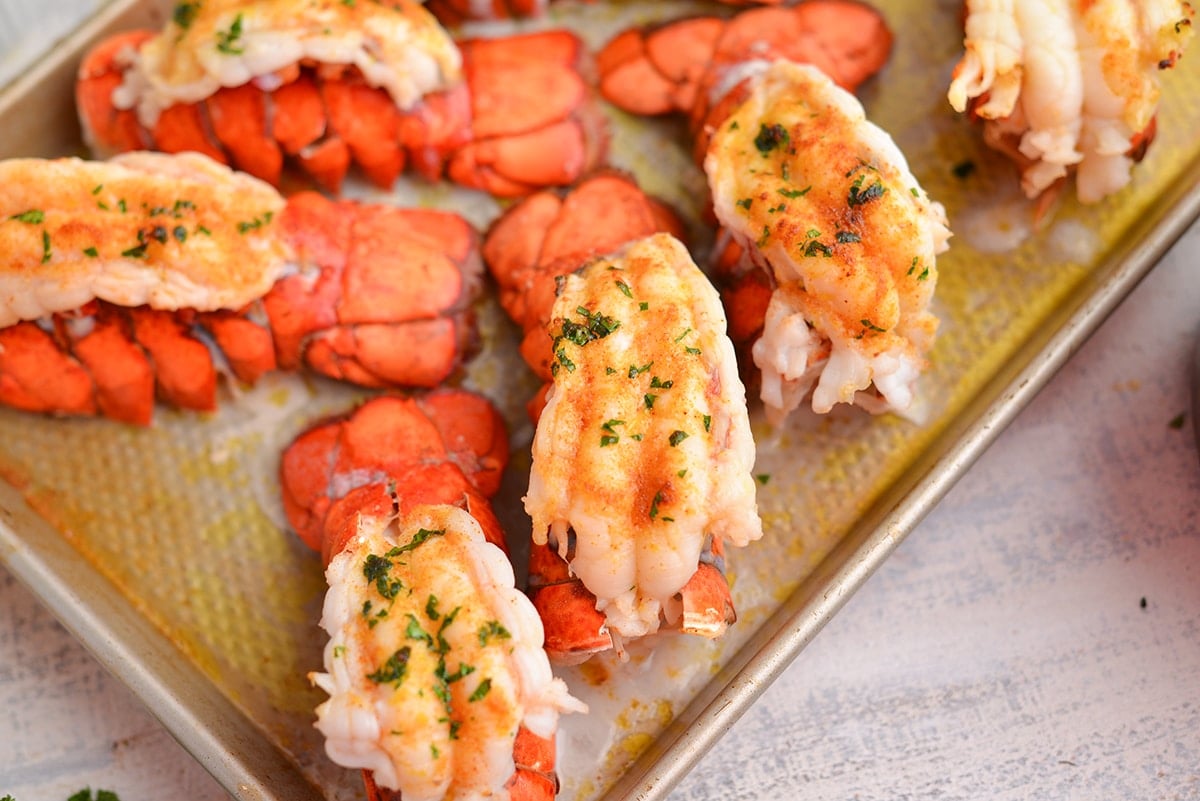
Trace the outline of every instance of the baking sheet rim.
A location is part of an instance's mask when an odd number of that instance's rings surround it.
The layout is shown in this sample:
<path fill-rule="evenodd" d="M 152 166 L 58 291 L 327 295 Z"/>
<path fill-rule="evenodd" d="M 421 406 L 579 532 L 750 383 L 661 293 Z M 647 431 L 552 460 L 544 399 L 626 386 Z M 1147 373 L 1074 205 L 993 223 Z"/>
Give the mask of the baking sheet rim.
<path fill-rule="evenodd" d="M 1157 219 L 1141 221 L 1138 232 L 1087 279 L 1076 304 L 1053 315 L 1057 324 L 1030 338 L 940 434 L 904 478 L 894 484 L 845 537 L 605 795 L 601 801 L 660 801 L 781 673 L 1123 299 L 1200 213 L 1200 164 L 1192 162 L 1171 183 Z M 170 732 L 235 798 L 251 801 L 306 801 L 322 795 L 258 729 L 192 665 L 177 659 L 178 649 L 83 559 L 52 526 L 36 516 L 10 486 L 0 484 L 0 562 L 22 581 L 110 672 L 129 687 Z M 115 0 L 54 46 L 52 54 L 0 93 L 0 118 L 7 118 L 51 76 L 60 76 L 87 44 L 115 26 L 145 0 Z M 38 529 L 33 545 L 16 533 L 16 524 Z M 16 512 L 4 506 L 11 495 Z"/>

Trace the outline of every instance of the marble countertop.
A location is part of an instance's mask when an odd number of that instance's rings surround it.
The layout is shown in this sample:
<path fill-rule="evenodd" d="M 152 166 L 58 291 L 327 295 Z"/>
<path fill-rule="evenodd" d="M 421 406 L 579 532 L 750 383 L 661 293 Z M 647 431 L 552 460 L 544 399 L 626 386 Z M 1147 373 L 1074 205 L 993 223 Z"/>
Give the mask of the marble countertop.
<path fill-rule="evenodd" d="M 1197 223 L 804 651 L 671 795 L 673 801 L 748 799 L 1200 799 L 1200 474 L 1189 388 L 1200 321 L 1200 227 Z M 220 801 L 228 795 L 168 734 L 125 687 L 102 668 L 10 574 L 0 569 L 0 792 L 20 801 L 63 801 L 84 787 L 115 791 L 122 801 L 174 798 Z"/>

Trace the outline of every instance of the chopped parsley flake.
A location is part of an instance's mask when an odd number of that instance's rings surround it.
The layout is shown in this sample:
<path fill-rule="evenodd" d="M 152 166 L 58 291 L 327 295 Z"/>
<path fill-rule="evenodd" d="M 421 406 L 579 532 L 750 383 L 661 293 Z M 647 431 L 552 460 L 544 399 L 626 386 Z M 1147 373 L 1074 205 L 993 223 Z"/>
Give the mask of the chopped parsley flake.
<path fill-rule="evenodd" d="M 256 217 L 249 221 L 238 221 L 237 228 L 238 233 L 243 234 L 260 228 L 270 223 L 274 213 L 266 210 L 261 217 Z"/>
<path fill-rule="evenodd" d="M 906 274 L 908 275 L 912 275 L 916 268 L 918 264 L 919 260 L 919 256 L 914 256 L 911 264 Z"/>
<path fill-rule="evenodd" d="M 639 311 L 645 311 L 649 309 L 649 303 L 644 301 L 639 303 Z"/>
<path fill-rule="evenodd" d="M 871 320 L 865 318 L 859 321 L 867 330 L 877 333 L 881 333 L 886 332 L 887 329 L 875 325 Z"/>
<path fill-rule="evenodd" d="M 490 620 L 481 626 L 478 632 L 478 637 L 480 646 L 486 646 L 489 640 L 494 639 L 510 639 L 512 635 L 498 620 Z"/>
<path fill-rule="evenodd" d="M 468 702 L 476 702 L 485 698 L 490 691 L 491 687 L 491 682 L 490 678 L 484 678 L 468 698 Z"/>
<path fill-rule="evenodd" d="M 793 190 L 779 189 L 778 192 L 786 198 L 793 199 L 803 196 L 809 192 L 812 188 L 811 185 L 802 189 Z"/>
<path fill-rule="evenodd" d="M 172 19 L 177 26 L 185 31 L 190 28 L 196 17 L 200 9 L 200 2 L 182 2 L 175 5 L 172 15 Z"/>
<path fill-rule="evenodd" d="M 600 436 L 600 446 L 605 447 L 619 443 L 619 436 L 615 435 L 605 434 Z"/>
<path fill-rule="evenodd" d="M 698 348 L 692 347 L 686 347 L 685 352 L 691 355 L 700 355 L 702 351 Z"/>
<path fill-rule="evenodd" d="M 402 546 L 398 546 L 394 547 L 388 551 L 387 556 L 392 557 L 408 551 L 412 551 L 431 538 L 437 536 L 445 535 L 445 529 L 431 530 L 420 528 L 413 537 L 410 542 Z"/>
<path fill-rule="evenodd" d="M 760 484 L 765 486 L 769 482 L 770 478 L 770 474 L 757 474 L 755 477 Z"/>
<path fill-rule="evenodd" d="M 655 401 L 658 396 L 653 394 L 644 394 L 644 404 L 647 409 L 652 409 Z"/>
<path fill-rule="evenodd" d="M 1176 430 L 1181 429 L 1184 427 L 1186 419 L 1186 413 L 1181 412 L 1168 423 L 1169 427 Z"/>
<path fill-rule="evenodd" d="M 50 238 L 50 234 L 43 229 L 42 234 L 43 253 L 41 260 L 42 264 L 48 263 L 51 259 L 52 253 Z"/>
<path fill-rule="evenodd" d="M 437 621 L 441 617 L 437 608 L 438 604 L 438 600 L 436 596 L 431 594 L 427 599 L 425 610 L 425 614 L 433 621 Z"/>
<path fill-rule="evenodd" d="M 687 433 L 681 430 L 674 430 L 668 439 L 671 446 L 675 447 L 689 436 Z"/>
<path fill-rule="evenodd" d="M 746 210 L 750 210 L 753 202 L 752 198 L 747 197 L 736 201 L 736 205 L 740 206 Z"/>
<path fill-rule="evenodd" d="M 652 361 L 640 367 L 631 364 L 628 371 L 628 377 L 632 379 L 636 377 L 640 374 L 649 370 L 653 366 L 653 361 Z"/>
<path fill-rule="evenodd" d="M 592 312 L 583 306 L 576 308 L 576 313 L 583 317 L 585 322 L 581 325 L 570 320 L 563 321 L 561 334 L 556 339 L 555 346 L 562 340 L 567 340 L 581 347 L 597 339 L 604 338 L 620 327 L 620 322 L 607 315 L 597 312 Z"/>
<path fill-rule="evenodd" d="M 407 673 L 407 665 L 411 655 L 411 646 L 404 646 L 392 654 L 378 669 L 370 673 L 365 677 L 377 684 L 393 684 L 398 687 L 404 679 Z"/>
<path fill-rule="evenodd" d="M 228 31 L 218 31 L 216 34 L 217 43 L 216 48 L 223 53 L 233 55 L 241 55 L 244 51 L 243 47 L 237 44 L 242 35 L 243 14 L 239 12 L 234 19 Z"/>
<path fill-rule="evenodd" d="M 689 327 L 673 341 L 676 343 L 679 343 L 693 330 Z"/>
<path fill-rule="evenodd" d="M 861 236 L 854 232 L 850 231 L 838 231 L 836 234 L 836 242 L 839 244 L 844 244 L 857 243 L 861 242 Z"/>
<path fill-rule="evenodd" d="M 39 209 L 31 209 L 21 213 L 12 215 L 8 219 L 30 224 L 41 224 L 44 220 L 44 212 Z"/>
<path fill-rule="evenodd" d="M 85 249 L 84 248 L 83 253 L 90 258 L 97 258 L 99 254 L 97 248 L 93 247 L 89 247 Z"/>
<path fill-rule="evenodd" d="M 849 206 L 853 207 L 863 205 L 884 195 L 887 190 L 878 178 L 864 189 L 863 185 L 865 174 L 857 178 L 850 188 L 847 200 Z"/>
<path fill-rule="evenodd" d="M 621 280 L 616 280 L 616 285 L 620 290 L 626 297 L 632 298 L 632 294 L 631 289 L 628 284 Z"/>
<path fill-rule="evenodd" d="M 374 585 L 378 593 L 387 600 L 394 600 L 402 588 L 402 582 L 398 580 L 390 580 L 389 575 L 393 565 L 391 559 L 373 554 L 369 554 L 364 561 L 363 574 L 369 583 Z"/>
<path fill-rule="evenodd" d="M 434 645 L 433 636 L 427 631 L 423 627 L 418 619 L 413 614 L 409 613 L 405 633 L 407 639 L 424 642 L 432 648 Z"/>
<path fill-rule="evenodd" d="M 712 419 L 710 415 L 703 415 L 703 424 L 705 432 L 709 432 L 711 428 L 711 421 Z"/>
<path fill-rule="evenodd" d="M 657 376 L 653 376 L 651 380 L 650 387 L 653 388 L 669 389 L 673 387 L 673 380 L 661 381 Z"/>
<path fill-rule="evenodd" d="M 828 258 L 832 256 L 832 248 L 816 239 L 809 241 L 804 251 L 805 257 L 813 257 L 820 255 Z"/>
<path fill-rule="evenodd" d="M 649 512 L 649 517 L 652 521 L 657 518 L 659 514 L 659 504 L 664 500 L 661 490 L 655 494 L 652 500 Z"/>
<path fill-rule="evenodd" d="M 755 146 L 764 157 L 779 147 L 786 147 L 790 141 L 789 133 L 782 125 L 777 123 L 769 126 L 764 123 L 760 125 L 760 130 L 754 141 Z"/>
<path fill-rule="evenodd" d="M 333 647 L 332 654 L 334 658 L 339 658 L 345 655 L 347 649 L 345 645 L 338 645 Z"/>
<path fill-rule="evenodd" d="M 770 229 L 768 225 L 764 224 L 762 233 L 756 244 L 759 247 L 763 247 L 769 239 L 770 235 Z"/>
<path fill-rule="evenodd" d="M 564 367 L 570 372 L 574 372 L 576 366 L 574 362 L 568 357 L 563 349 L 559 348 L 555 354 L 558 362 L 551 364 L 551 371 L 552 375 L 556 376 L 560 366 Z"/>
<path fill-rule="evenodd" d="M 171 206 L 156 206 L 147 209 L 147 216 L 170 216 L 179 219 L 183 217 L 183 211 L 194 210 L 194 205 L 191 201 L 179 199 Z"/>

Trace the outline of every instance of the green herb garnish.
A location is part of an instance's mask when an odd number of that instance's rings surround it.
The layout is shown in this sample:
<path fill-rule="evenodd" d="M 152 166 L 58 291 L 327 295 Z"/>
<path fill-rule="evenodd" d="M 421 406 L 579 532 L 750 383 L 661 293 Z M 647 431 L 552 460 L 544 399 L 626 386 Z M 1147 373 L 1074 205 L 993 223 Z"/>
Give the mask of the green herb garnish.
<path fill-rule="evenodd" d="M 172 19 L 177 26 L 183 30 L 188 30 L 194 21 L 200 9 L 201 2 L 180 2 L 173 8 Z"/>
<path fill-rule="evenodd" d="M 862 205 L 885 195 L 886 189 L 878 178 L 864 189 L 862 187 L 865 175 L 860 175 L 852 185 L 849 191 L 847 201 L 849 206 L 853 207 Z"/>
<path fill-rule="evenodd" d="M 404 545 L 394 547 L 387 552 L 387 557 L 392 557 L 408 551 L 412 551 L 431 538 L 437 536 L 441 536 L 445 534 L 445 529 L 431 530 L 420 528 L 410 541 L 410 542 Z"/>
<path fill-rule="evenodd" d="M 663 502 L 664 499 L 661 490 L 653 497 L 649 512 L 649 518 L 652 520 L 656 519 L 659 515 L 659 504 Z"/>
<path fill-rule="evenodd" d="M 404 646 L 396 651 L 375 671 L 368 673 L 366 677 L 377 684 L 393 684 L 398 687 L 406 676 L 408 662 L 411 656 L 411 646 Z"/>
<path fill-rule="evenodd" d="M 12 215 L 8 219 L 30 224 L 41 224 L 44 220 L 44 212 L 39 209 L 31 209 L 21 213 Z"/>
<path fill-rule="evenodd" d="M 216 48 L 223 53 L 233 55 L 239 55 L 244 52 L 244 48 L 238 44 L 238 40 L 242 37 L 243 14 L 239 12 L 233 21 L 228 31 L 218 31 L 216 35 L 217 43 Z"/>
<path fill-rule="evenodd" d="M 477 687 L 468 698 L 468 702 L 476 702 L 483 699 L 489 692 L 491 688 L 491 682 L 490 678 L 486 678 L 481 681 Z"/>
<path fill-rule="evenodd" d="M 494 620 L 490 620 L 481 626 L 478 632 L 478 637 L 480 646 L 485 646 L 490 639 L 511 639 L 511 633 L 498 621 Z"/>
<path fill-rule="evenodd" d="M 754 141 L 755 146 L 763 156 L 782 146 L 786 147 L 791 140 L 787 130 L 780 124 L 774 124 L 769 126 L 764 123 L 760 125 L 760 130 Z"/>
<path fill-rule="evenodd" d="M 364 561 L 363 573 L 368 582 L 374 584 L 377 591 L 385 599 L 394 600 L 402 588 L 402 582 L 398 580 L 389 580 L 389 575 L 394 563 L 388 558 L 378 556 L 374 554 L 369 554 Z"/>
<path fill-rule="evenodd" d="M 859 321 L 867 330 L 877 333 L 881 333 L 886 332 L 887 329 L 875 325 L 871 320 L 865 318 Z"/>

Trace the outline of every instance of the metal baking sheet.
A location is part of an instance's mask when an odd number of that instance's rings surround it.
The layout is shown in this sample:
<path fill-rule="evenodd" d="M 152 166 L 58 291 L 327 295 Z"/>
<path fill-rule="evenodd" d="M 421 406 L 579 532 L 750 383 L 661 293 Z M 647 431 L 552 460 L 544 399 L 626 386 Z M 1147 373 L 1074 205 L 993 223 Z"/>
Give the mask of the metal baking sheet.
<path fill-rule="evenodd" d="M 809 641 L 1200 213 L 1200 95 L 1200 59 L 1191 54 L 1166 81 L 1157 139 L 1128 189 L 1092 208 L 1064 199 L 1041 230 L 1033 230 L 1009 166 L 983 149 L 977 129 L 950 111 L 943 94 L 960 47 L 959 2 L 880 1 L 897 37 L 887 68 L 860 93 L 870 116 L 893 134 L 925 188 L 946 205 L 956 237 L 942 259 L 936 307 L 943 323 L 921 391 L 930 408 L 924 426 L 844 409 L 820 419 L 802 415 L 776 430 L 754 414 L 766 538 L 729 556 L 739 623 L 719 644 L 667 634 L 655 650 L 635 649 L 627 664 L 606 657 L 560 672 L 593 711 L 564 719 L 560 735 L 562 798 L 577 801 L 662 798 Z M 280 448 L 313 418 L 349 406 L 364 393 L 329 382 L 279 374 L 252 388 L 227 387 L 219 412 L 200 416 L 159 408 L 155 425 L 142 430 L 98 420 L 56 420 L 0 411 L 0 557 L 238 799 L 341 800 L 361 797 L 357 776 L 328 762 L 312 724 L 312 708 L 323 698 L 304 677 L 319 666 L 323 638 L 316 626 L 324 586 L 319 563 L 280 523 L 275 472 Z M 0 156 L 82 154 L 72 97 L 73 73 L 86 46 L 107 32 L 160 22 L 171 4 L 152 0 L 115 0 L 0 95 Z M 613 160 L 690 215 L 698 259 L 705 244 L 703 178 L 690 161 L 681 124 L 639 121 L 612 109 Z M 533 385 L 517 362 L 514 332 L 491 302 L 482 306 L 487 346 L 464 380 L 492 395 L 509 414 L 514 450 L 503 510 L 518 541 L 530 429 L 520 409 Z M 569 24 L 596 47 L 630 22 L 728 8 L 681 2 L 668 4 L 562 4 L 547 21 L 519 23 L 518 28 Z M 499 208 L 487 197 L 404 183 L 391 194 L 358 188 L 362 196 L 394 202 L 451 205 L 483 225 Z M 514 28 L 482 25 L 487 34 Z"/>

